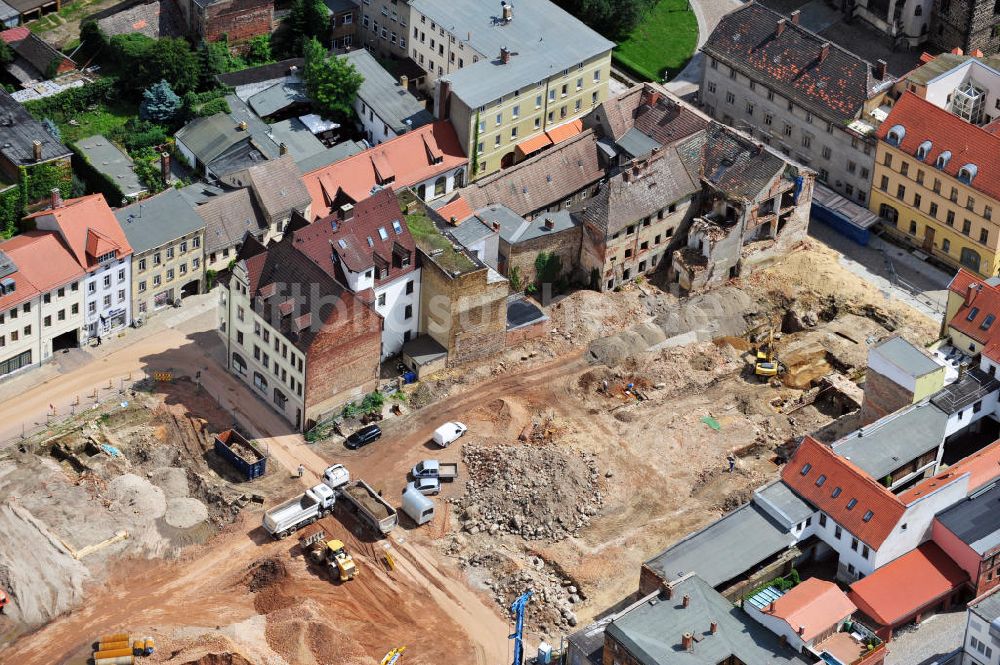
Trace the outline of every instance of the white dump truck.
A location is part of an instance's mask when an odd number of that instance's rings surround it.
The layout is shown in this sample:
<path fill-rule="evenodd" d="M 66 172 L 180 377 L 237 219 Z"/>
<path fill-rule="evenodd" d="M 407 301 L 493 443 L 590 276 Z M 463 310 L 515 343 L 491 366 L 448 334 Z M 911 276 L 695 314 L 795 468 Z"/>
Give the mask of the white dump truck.
<path fill-rule="evenodd" d="M 318 484 L 302 494 L 279 505 L 265 512 L 263 523 L 264 529 L 275 538 L 281 539 L 285 538 L 301 528 L 314 522 L 332 512 L 337 496 L 336 491 L 325 484 Z"/>
<path fill-rule="evenodd" d="M 337 490 L 346 485 L 350 482 L 350 476 L 349 472 L 343 464 L 336 464 L 329 467 L 324 471 L 323 478 L 323 483 L 332 489 Z"/>

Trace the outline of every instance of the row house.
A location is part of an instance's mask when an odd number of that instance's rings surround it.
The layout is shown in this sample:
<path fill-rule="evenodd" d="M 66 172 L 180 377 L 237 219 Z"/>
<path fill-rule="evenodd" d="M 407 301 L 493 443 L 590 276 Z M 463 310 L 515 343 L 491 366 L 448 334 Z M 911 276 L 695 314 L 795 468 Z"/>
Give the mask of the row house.
<path fill-rule="evenodd" d="M 700 104 L 714 118 L 745 132 L 817 172 L 819 181 L 850 200 L 867 206 L 875 155 L 875 115 L 895 80 L 887 72 L 885 61 L 872 64 L 800 25 L 797 11 L 788 18 L 753 1 L 724 16 L 700 50 L 705 54 L 700 91 Z"/>

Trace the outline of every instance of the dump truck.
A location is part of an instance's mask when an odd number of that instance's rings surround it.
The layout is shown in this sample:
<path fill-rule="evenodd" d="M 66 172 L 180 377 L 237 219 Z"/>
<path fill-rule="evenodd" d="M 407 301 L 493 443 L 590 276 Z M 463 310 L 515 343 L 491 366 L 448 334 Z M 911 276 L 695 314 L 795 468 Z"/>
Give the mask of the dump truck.
<path fill-rule="evenodd" d="M 340 495 L 356 512 L 364 522 L 383 535 L 388 534 L 396 525 L 398 521 L 398 515 L 396 509 L 384 499 L 367 483 L 362 480 L 357 480 L 342 486 L 339 490 Z"/>
<path fill-rule="evenodd" d="M 330 575 L 344 582 L 354 579 L 357 573 L 357 569 L 353 559 L 347 551 L 343 542 L 337 539 L 327 539 L 326 533 L 320 530 L 303 540 L 303 546 L 309 550 L 309 556 L 314 563 L 324 566 L 329 566 Z"/>
<path fill-rule="evenodd" d="M 297 497 L 293 498 L 266 512 L 263 519 L 263 525 L 266 531 L 275 538 L 280 539 L 285 538 L 300 528 L 312 523 L 332 512 L 337 496 L 336 492 L 324 484 L 318 484 Z"/>
<path fill-rule="evenodd" d="M 267 457 L 265 452 L 255 443 L 247 439 L 235 430 L 231 429 L 220 433 L 215 437 L 214 448 L 215 452 L 235 467 L 248 480 L 252 480 L 265 474 Z"/>
<path fill-rule="evenodd" d="M 414 479 L 423 478 L 436 478 L 443 482 L 452 481 L 458 477 L 458 463 L 440 463 L 439 461 L 431 459 L 425 459 L 414 466 L 411 471 L 411 474 Z"/>

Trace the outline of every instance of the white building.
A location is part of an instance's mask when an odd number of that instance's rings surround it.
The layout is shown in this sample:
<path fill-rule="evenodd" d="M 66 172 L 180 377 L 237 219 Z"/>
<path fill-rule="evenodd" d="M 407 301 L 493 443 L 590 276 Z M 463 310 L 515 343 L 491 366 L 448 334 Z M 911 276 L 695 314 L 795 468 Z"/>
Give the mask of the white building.
<path fill-rule="evenodd" d="M 110 334 L 129 325 L 132 321 L 131 302 L 131 247 L 103 195 L 97 194 L 69 200 L 64 203 L 54 192 L 52 207 L 29 216 L 38 229 L 58 233 L 78 264 L 86 273 L 83 283 L 84 301 L 84 321 L 83 338 L 90 338 Z"/>
<path fill-rule="evenodd" d="M 364 78 L 355 98 L 354 108 L 366 139 L 371 145 L 376 145 L 433 122 L 433 116 L 419 100 L 410 92 L 408 79 L 404 76 L 397 80 L 385 70 L 369 52 L 362 48 L 339 56 L 349 61 Z"/>
<path fill-rule="evenodd" d="M 962 654 L 961 665 L 1000 665 L 1000 587 L 968 603 L 967 625 L 962 646 Z"/>

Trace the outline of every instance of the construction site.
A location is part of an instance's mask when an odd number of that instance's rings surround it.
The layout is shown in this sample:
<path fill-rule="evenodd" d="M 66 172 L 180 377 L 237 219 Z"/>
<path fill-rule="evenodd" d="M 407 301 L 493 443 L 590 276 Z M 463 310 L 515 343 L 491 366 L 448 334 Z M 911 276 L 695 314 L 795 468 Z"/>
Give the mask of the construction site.
<path fill-rule="evenodd" d="M 265 473 L 250 480 L 214 449 L 215 437 L 239 421 L 192 377 L 144 381 L 123 389 L 120 399 L 60 421 L 0 454 L 0 585 L 12 598 L 0 620 L 0 645 L 6 662 L 28 665 L 86 664 L 101 633 L 149 634 L 158 648 L 142 661 L 175 665 L 372 665 L 398 647 L 407 647 L 397 661 L 408 665 L 459 662 L 495 665 L 512 662 L 510 604 L 530 589 L 523 635 L 529 654 L 543 641 L 557 648 L 567 633 L 634 599 L 642 561 L 750 499 L 752 491 L 776 477 L 789 449 L 807 432 L 829 442 L 856 428 L 868 348 L 893 333 L 921 346 L 937 338 L 940 324 L 887 297 L 839 264 L 837 253 L 809 240 L 778 262 L 700 295 L 680 300 L 653 283 L 633 284 L 612 293 L 577 291 L 546 306 L 548 331 L 485 363 L 447 370 L 403 388 L 406 398 L 386 404 L 381 440 L 357 450 L 346 450 L 339 435 L 308 445 L 298 435 L 253 441 L 268 459 Z M 264 511 L 312 486 L 328 465 L 341 464 L 397 508 L 410 466 L 428 457 L 458 465 L 458 478 L 442 486 L 432 521 L 418 526 L 404 514 L 385 536 L 339 505 L 307 531 L 276 540 L 261 526 Z M 355 570 L 317 565 L 303 539 L 322 528 L 322 542 L 339 541 Z M 436 426 L 459 419 L 469 431 L 447 449 L 429 443 Z"/>

